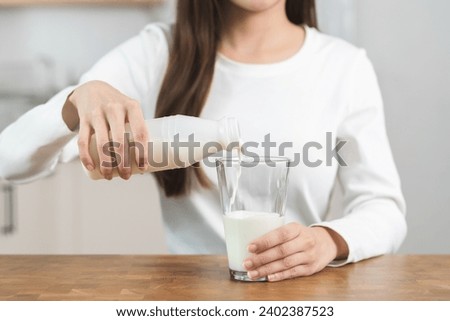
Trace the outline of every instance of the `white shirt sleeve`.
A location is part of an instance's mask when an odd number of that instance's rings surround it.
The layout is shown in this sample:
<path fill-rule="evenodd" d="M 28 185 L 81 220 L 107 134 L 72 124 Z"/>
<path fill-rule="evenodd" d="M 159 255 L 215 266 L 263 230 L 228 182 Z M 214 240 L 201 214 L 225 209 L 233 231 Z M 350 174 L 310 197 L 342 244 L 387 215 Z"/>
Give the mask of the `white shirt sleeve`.
<path fill-rule="evenodd" d="M 32 109 L 6 128 L 0 135 L 0 177 L 15 183 L 25 183 L 45 176 L 53 172 L 58 162 L 69 161 L 78 157 L 78 149 L 76 145 L 77 133 L 69 130 L 62 118 L 61 112 L 68 95 L 73 91 L 75 87 L 70 87 L 63 90 L 46 103 Z M 163 35 L 164 31 L 156 25 L 150 25 L 137 36 L 124 43 L 105 56 L 88 72 L 81 77 L 80 84 L 93 80 L 100 80 L 106 82 L 128 96 L 139 101 L 144 108 L 143 112 L 146 118 L 154 116 L 150 107 L 148 94 L 150 86 L 157 86 L 163 66 L 164 58 L 167 54 L 167 45 Z M 152 67 L 148 63 L 152 61 Z"/>
<path fill-rule="evenodd" d="M 343 191 L 343 217 L 338 219 L 316 225 L 325 226 L 338 232 L 345 240 L 349 247 L 349 255 L 346 261 L 332 262 L 331 266 L 338 266 L 351 262 L 356 262 L 371 257 L 393 252 L 397 250 L 405 237 L 407 228 L 405 218 L 406 206 L 401 191 L 399 178 L 391 152 L 386 132 L 382 99 L 374 70 L 364 51 L 363 51 L 355 65 L 354 72 L 349 88 L 350 102 L 347 116 L 340 125 L 337 132 L 337 141 L 347 141 L 346 145 L 338 152 L 348 166 L 340 166 L 338 173 L 338 179 Z"/>
<path fill-rule="evenodd" d="M 59 93 L 45 104 L 34 108 L 22 116 L 15 122 L 7 127 L 0 135 L 0 177 L 15 183 L 25 183 L 48 175 L 55 169 L 60 154 L 65 145 L 77 134 L 70 131 L 62 119 L 61 112 L 62 107 L 73 88 L 69 87 Z"/>

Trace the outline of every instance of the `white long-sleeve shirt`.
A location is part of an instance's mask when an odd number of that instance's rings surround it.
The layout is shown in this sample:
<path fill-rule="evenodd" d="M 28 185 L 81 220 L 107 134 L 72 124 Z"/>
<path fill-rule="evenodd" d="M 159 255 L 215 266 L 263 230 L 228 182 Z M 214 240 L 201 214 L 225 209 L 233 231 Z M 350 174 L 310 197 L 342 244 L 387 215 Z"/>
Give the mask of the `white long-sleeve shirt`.
<path fill-rule="evenodd" d="M 308 161 L 323 160 L 322 164 L 315 167 L 307 166 L 304 161 L 291 168 L 286 213 L 287 221 L 295 221 L 307 225 L 322 225 L 337 231 L 349 245 L 349 257 L 338 265 L 396 251 L 406 235 L 405 206 L 398 176 L 391 153 L 385 128 L 382 100 L 374 71 L 364 51 L 341 40 L 323 34 L 312 28 L 305 27 L 306 37 L 302 48 L 292 57 L 282 62 L 270 64 L 246 64 L 233 61 L 218 54 L 212 86 L 201 116 L 210 119 L 219 119 L 226 116 L 233 116 L 239 120 L 242 142 L 259 142 L 260 148 L 266 134 L 279 146 L 282 142 L 292 142 L 292 148 L 286 148 L 285 155 L 295 159 L 296 153 L 303 157 L 303 146 L 309 142 L 319 142 L 324 148 L 309 148 Z M 76 144 L 77 134 L 70 131 L 62 120 L 61 109 L 73 86 L 62 91 L 48 102 L 31 110 L 0 134 L 0 176 L 12 182 L 28 182 L 51 173 L 59 162 L 75 159 L 78 154 Z M 140 33 L 108 54 L 83 76 L 80 83 L 101 79 L 141 103 L 145 119 L 154 117 L 155 105 L 167 64 L 171 37 L 170 26 L 152 23 Z M 225 245 L 215 168 L 204 167 L 207 175 L 214 184 L 212 189 L 195 188 L 188 197 L 168 198 L 161 193 L 162 212 L 170 249 L 174 253 L 225 253 Z M 327 152 L 342 141 L 348 142 L 338 152 L 348 166 L 339 166 L 336 160 L 326 165 Z M 329 208 L 331 193 L 336 184 L 340 184 L 343 194 L 339 211 Z M 327 131 L 331 137 L 331 147 L 327 147 Z M 272 150 L 273 156 L 279 152 Z"/>

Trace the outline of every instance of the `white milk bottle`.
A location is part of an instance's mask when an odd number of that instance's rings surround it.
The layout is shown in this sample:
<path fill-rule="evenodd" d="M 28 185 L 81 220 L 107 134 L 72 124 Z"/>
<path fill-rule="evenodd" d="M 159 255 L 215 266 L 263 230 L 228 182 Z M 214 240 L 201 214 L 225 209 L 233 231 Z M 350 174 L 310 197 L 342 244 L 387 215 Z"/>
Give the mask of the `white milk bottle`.
<path fill-rule="evenodd" d="M 148 145 L 148 167 L 147 172 L 152 172 L 187 167 L 199 161 L 224 149 L 239 148 L 240 135 L 238 123 L 235 118 L 224 118 L 218 121 L 183 115 L 176 115 L 146 120 L 149 140 Z M 127 134 L 123 159 L 116 154 L 112 156 L 117 162 L 104 165 L 113 167 L 113 178 L 119 175 L 117 169 L 118 162 L 123 162 L 125 167 L 130 167 L 132 174 L 143 173 L 136 163 L 135 152 L 143 153 L 143 146 L 134 143 L 131 132 L 127 123 L 126 130 Z M 100 171 L 99 160 L 95 135 L 93 135 L 90 144 L 90 153 L 95 165 L 95 170 L 90 172 L 86 170 L 89 177 L 94 180 L 104 178 Z M 102 146 L 102 151 L 105 153 L 118 151 L 118 143 L 114 142 L 108 146 Z"/>

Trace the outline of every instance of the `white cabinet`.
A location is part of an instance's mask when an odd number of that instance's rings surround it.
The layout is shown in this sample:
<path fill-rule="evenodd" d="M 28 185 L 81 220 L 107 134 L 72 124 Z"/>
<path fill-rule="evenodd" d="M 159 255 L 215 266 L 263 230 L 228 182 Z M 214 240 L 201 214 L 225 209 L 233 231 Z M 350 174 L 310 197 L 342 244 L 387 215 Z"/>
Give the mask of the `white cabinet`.
<path fill-rule="evenodd" d="M 128 182 L 117 179 L 110 181 L 92 181 L 85 176 L 79 162 L 60 165 L 54 175 L 26 185 L 16 186 L 16 200 L 17 206 L 16 229 L 12 235 L 0 234 L 0 254 L 141 254 L 164 253 L 166 249 L 160 214 L 159 198 L 153 177 L 149 175 L 133 176 Z M 4 215 L 4 198 L 0 198 L 0 215 Z"/>

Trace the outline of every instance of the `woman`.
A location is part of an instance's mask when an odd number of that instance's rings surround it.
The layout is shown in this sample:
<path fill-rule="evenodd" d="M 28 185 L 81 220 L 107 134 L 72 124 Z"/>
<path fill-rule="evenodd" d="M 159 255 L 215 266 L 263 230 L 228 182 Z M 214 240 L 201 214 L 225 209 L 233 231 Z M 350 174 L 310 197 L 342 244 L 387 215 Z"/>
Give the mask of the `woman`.
<path fill-rule="evenodd" d="M 340 166 L 335 162 L 324 162 L 319 166 L 297 166 L 292 168 L 286 216 L 290 223 L 252 242 L 249 246 L 250 257 L 243 263 L 252 279 L 266 276 L 272 281 L 314 274 L 328 265 L 337 266 L 394 251 L 399 247 L 406 234 L 405 206 L 385 131 L 382 101 L 373 69 L 364 52 L 341 40 L 324 35 L 316 30 L 315 4 L 313 0 L 216 1 L 183 0 L 178 3 L 177 21 L 174 27 L 152 23 L 135 37 L 108 54 L 83 76 L 79 86 L 65 89 L 44 105 L 35 108 L 5 130 L 0 137 L 0 176 L 19 182 L 38 178 L 51 172 L 59 161 L 72 158 L 70 144 L 77 139 L 80 159 L 88 170 L 94 170 L 95 166 L 88 151 L 90 135 L 95 133 L 102 162 L 109 160 L 101 151 L 101 146 L 109 141 L 109 129 L 115 142 L 123 142 L 125 124 L 129 123 L 136 141 L 145 146 L 148 139 L 144 119 L 176 114 L 184 114 L 212 119 L 232 115 L 240 121 L 243 141 L 262 142 L 267 133 L 275 143 L 293 142 L 292 154 L 309 141 L 332 144 L 328 151 L 345 141 L 347 145 L 339 152 L 347 166 Z M 225 249 L 214 169 L 201 166 L 157 173 L 156 177 L 161 190 L 161 205 L 171 251 L 175 253 L 223 253 Z M 332 190 L 337 180 L 343 189 L 342 211 L 328 211 Z M 118 170 L 123 180 L 130 177 L 129 169 L 120 165 Z M 143 157 L 136 160 L 141 168 L 147 167 L 146 150 Z M 111 169 L 101 167 L 105 179 L 112 179 Z M 318 149 L 316 156 L 324 156 Z"/>

